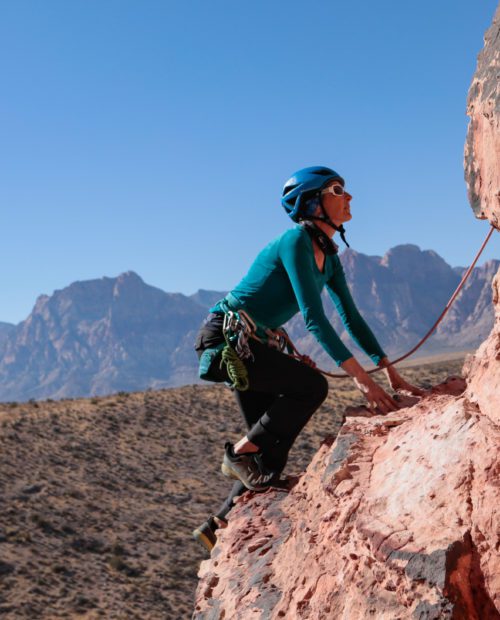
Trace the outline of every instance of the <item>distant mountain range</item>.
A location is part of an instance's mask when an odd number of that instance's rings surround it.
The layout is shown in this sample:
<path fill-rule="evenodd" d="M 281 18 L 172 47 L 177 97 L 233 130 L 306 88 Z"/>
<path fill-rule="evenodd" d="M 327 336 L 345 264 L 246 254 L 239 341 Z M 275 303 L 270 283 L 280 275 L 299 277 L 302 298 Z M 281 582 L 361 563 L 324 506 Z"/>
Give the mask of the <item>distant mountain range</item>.
<path fill-rule="evenodd" d="M 417 246 L 408 244 L 394 247 L 382 257 L 364 255 L 348 249 L 342 254 L 341 259 L 352 294 L 361 313 L 372 329 L 386 352 L 394 359 L 412 348 L 435 322 L 458 285 L 466 269 L 462 267 L 451 268 L 435 251 L 421 251 Z M 475 349 L 486 337 L 492 328 L 494 317 L 492 302 L 491 282 L 500 265 L 500 260 L 491 260 L 474 269 L 461 292 L 436 331 L 417 353 L 417 356 Z M 314 338 L 304 330 L 302 318 L 296 315 L 289 323 L 288 330 L 298 348 L 309 352 L 321 367 L 326 368 L 331 365 L 331 360 Z M 341 320 L 325 290 L 323 297 L 326 313 L 348 347 L 364 361 L 369 361 L 352 342 L 343 329 Z"/>
<path fill-rule="evenodd" d="M 0 401 L 87 396 L 181 385 L 197 381 L 197 361 L 193 346 L 195 335 L 209 307 L 226 293 L 201 289 L 192 296 L 165 292 L 147 284 L 134 272 L 126 272 L 117 277 L 75 282 L 49 296 L 41 294 L 28 318 L 17 325 L 0 322 Z M 430 328 L 457 286 L 464 269 L 451 267 L 433 251 L 422 251 L 415 245 L 401 245 L 390 250 L 382 257 L 364 255 L 349 249 L 342 254 L 341 259 L 354 297 L 361 312 L 390 356 L 405 352 Z M 436 333 L 419 353 L 423 354 L 459 351 L 477 347 L 490 331 L 493 321 L 491 298 L 491 280 L 500 266 L 500 260 L 490 260 L 472 273 L 464 289 Z M 323 368 L 332 368 L 332 363 L 321 347 L 305 329 L 301 316 L 297 314 L 286 327 L 300 351 L 312 355 Z M 327 315 L 354 353 L 358 351 L 343 330 L 340 319 L 325 291 L 324 302 Z"/>

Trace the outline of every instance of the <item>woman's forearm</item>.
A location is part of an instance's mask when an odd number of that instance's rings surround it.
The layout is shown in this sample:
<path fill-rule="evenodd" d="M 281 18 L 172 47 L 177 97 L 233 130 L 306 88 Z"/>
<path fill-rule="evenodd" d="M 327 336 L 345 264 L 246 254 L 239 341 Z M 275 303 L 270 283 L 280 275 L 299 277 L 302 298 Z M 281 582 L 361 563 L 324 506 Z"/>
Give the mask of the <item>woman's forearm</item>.
<path fill-rule="evenodd" d="M 355 379 L 364 383 L 369 377 L 369 376 L 356 359 L 355 357 L 351 357 L 342 363 L 341 366 L 345 372 Z"/>
<path fill-rule="evenodd" d="M 390 360 L 386 357 L 382 358 L 381 358 L 377 365 L 381 368 L 384 368 L 384 372 L 389 380 L 391 376 L 399 376 L 395 367 L 391 365 L 391 364 Z"/>

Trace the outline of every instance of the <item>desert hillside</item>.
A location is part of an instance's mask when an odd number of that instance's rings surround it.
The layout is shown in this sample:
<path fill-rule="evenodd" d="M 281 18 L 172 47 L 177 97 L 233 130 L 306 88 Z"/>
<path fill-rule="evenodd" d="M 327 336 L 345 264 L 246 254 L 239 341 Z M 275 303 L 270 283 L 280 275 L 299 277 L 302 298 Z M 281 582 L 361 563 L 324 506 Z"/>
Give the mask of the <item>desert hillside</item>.
<path fill-rule="evenodd" d="M 0 404 L 0 615 L 7 620 L 68 618 L 167 619 L 178 620 L 192 617 L 199 562 L 207 557 L 206 552 L 191 539 L 191 531 L 218 507 L 230 485 L 218 471 L 224 440 L 236 438 L 244 429 L 230 390 L 217 384 L 132 393 L 119 393 L 112 396 L 89 399 Z M 295 444 L 286 472 L 291 475 L 304 470 L 325 436 L 338 434 L 346 406 L 362 403 L 362 399 L 350 380 L 332 381 L 328 400 L 315 415 Z M 405 369 L 403 373 L 409 380 L 427 387 L 461 371 L 462 359 Z"/>

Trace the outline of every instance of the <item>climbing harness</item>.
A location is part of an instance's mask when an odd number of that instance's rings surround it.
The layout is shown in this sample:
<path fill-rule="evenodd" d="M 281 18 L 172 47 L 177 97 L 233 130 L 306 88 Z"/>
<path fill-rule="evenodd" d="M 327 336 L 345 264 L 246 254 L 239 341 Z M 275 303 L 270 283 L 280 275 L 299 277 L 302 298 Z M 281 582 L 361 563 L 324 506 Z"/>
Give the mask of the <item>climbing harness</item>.
<path fill-rule="evenodd" d="M 225 364 L 233 387 L 242 391 L 248 389 L 248 374 L 243 359 L 254 359 L 248 344 L 248 338 L 253 338 L 262 343 L 262 339 L 257 336 L 257 325 L 244 310 L 235 311 L 230 309 L 226 301 L 221 305 L 224 312 L 224 325 L 223 330 L 226 343 L 222 351 L 221 367 Z M 366 371 L 369 375 L 381 371 L 402 361 L 416 352 L 433 333 L 448 311 L 460 292 L 471 273 L 496 227 L 492 225 L 476 256 L 468 269 L 437 320 L 421 340 L 408 352 L 385 366 Z M 342 379 L 351 377 L 347 373 L 333 374 L 317 367 L 308 356 L 300 354 L 284 328 L 274 329 L 264 329 L 267 337 L 267 344 L 283 352 L 286 348 L 289 355 L 312 366 L 327 377 Z"/>

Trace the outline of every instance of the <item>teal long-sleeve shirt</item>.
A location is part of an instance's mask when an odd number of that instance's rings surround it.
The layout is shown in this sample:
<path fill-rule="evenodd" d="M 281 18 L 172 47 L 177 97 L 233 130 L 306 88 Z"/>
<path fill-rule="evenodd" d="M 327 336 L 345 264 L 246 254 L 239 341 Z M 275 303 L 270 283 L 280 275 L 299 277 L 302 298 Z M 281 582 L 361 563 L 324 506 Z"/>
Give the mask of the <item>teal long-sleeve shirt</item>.
<path fill-rule="evenodd" d="M 337 335 L 325 314 L 321 298 L 321 293 L 325 284 L 346 329 L 355 342 L 377 363 L 385 354 L 375 337 L 356 307 L 346 282 L 344 271 L 337 254 L 326 256 L 322 273 L 317 266 L 312 241 L 308 233 L 301 225 L 288 230 L 270 243 L 260 252 L 244 278 L 224 299 L 233 310 L 244 309 L 259 324 L 274 329 L 280 327 L 300 311 L 307 327 L 331 357 L 339 366 L 353 355 Z M 220 310 L 220 301 L 210 311 Z"/>

